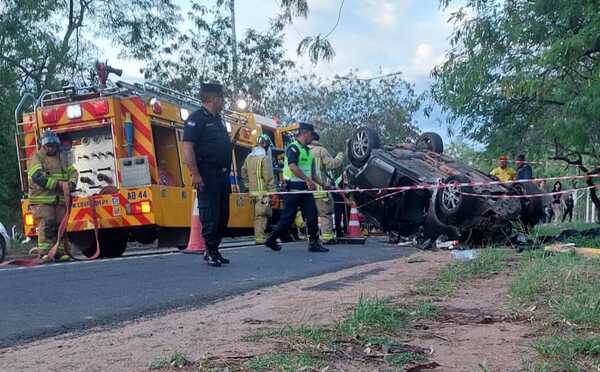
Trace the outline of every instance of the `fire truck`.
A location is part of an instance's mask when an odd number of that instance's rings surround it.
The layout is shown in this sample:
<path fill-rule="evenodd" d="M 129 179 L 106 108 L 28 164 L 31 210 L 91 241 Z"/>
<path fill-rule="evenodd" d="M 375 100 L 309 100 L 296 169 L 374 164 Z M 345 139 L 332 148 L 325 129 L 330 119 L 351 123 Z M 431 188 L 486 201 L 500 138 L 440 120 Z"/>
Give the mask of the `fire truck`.
<path fill-rule="evenodd" d="M 64 151 L 79 173 L 78 183 L 73 195 L 67 230 L 70 243 L 88 257 L 95 253 L 95 225 L 99 230 L 99 240 L 102 256 L 108 258 L 122 255 L 131 241 L 148 244 L 158 241 L 158 246 L 185 247 L 189 236 L 194 193 L 191 184 L 191 177 L 183 161 L 182 140 L 184 122 L 190 114 L 202 105 L 196 98 L 152 83 L 109 82 L 106 78 L 106 66 L 100 65 L 100 86 L 82 88 L 66 87 L 59 91 L 44 91 L 37 98 L 26 92 L 15 110 L 16 138 L 21 186 L 24 197 L 21 201 L 24 235 L 36 238 L 36 223 L 26 196 L 28 191 L 27 162 L 38 148 L 38 138 L 44 129 L 50 128 L 60 137 Z M 248 112 L 224 111 L 223 116 L 233 144 L 233 163 L 230 178 L 233 193 L 230 199 L 231 216 L 228 223 L 227 236 L 252 235 L 253 213 L 251 199 L 242 193 L 247 191 L 239 176 L 244 160 L 255 144 L 257 136 L 264 133 L 270 136 L 274 144 L 272 156 L 277 184 L 282 184 L 281 159 L 285 145 L 291 140 L 296 126 L 280 128 L 274 119 Z"/>

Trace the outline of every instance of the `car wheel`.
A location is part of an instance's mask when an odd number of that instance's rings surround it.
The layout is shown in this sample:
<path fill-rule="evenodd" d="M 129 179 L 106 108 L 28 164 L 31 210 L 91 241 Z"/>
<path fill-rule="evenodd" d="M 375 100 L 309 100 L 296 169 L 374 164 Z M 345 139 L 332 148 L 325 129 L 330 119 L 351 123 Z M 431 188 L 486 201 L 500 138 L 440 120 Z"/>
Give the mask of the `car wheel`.
<path fill-rule="evenodd" d="M 467 177 L 460 175 L 455 175 L 447 178 L 444 182 L 447 186 L 441 189 L 437 192 L 436 201 L 439 210 L 444 218 L 449 222 L 454 223 L 466 218 L 470 217 L 474 209 L 476 201 L 475 197 L 462 194 L 465 193 L 473 193 L 472 187 L 466 186 L 459 186 L 460 183 L 467 183 L 470 181 Z"/>
<path fill-rule="evenodd" d="M 436 133 L 431 132 L 422 133 L 418 138 L 416 142 L 416 146 L 418 150 L 425 151 L 431 151 L 439 154 L 443 154 L 444 147 L 442 138 Z"/>
<path fill-rule="evenodd" d="M 348 144 L 348 153 L 351 163 L 356 166 L 359 167 L 363 166 L 369 158 L 373 150 L 381 147 L 380 139 L 376 132 L 372 129 L 367 127 L 362 127 L 355 131 L 354 132 Z"/>
<path fill-rule="evenodd" d="M 543 220 L 545 214 L 544 209 L 543 202 L 541 197 L 537 197 L 533 198 L 527 198 L 521 199 L 521 221 L 527 226 L 531 226 L 536 224 Z M 518 195 L 533 195 L 540 194 L 541 190 L 536 186 L 534 184 L 525 182 L 526 183 L 517 183 L 512 186 L 515 191 Z"/>

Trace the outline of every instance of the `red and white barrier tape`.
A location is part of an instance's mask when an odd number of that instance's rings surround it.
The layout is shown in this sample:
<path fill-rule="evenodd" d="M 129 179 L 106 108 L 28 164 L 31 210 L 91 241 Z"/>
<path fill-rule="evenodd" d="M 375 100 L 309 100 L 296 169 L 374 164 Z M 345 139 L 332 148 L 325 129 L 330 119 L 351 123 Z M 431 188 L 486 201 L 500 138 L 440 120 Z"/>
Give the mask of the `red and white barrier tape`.
<path fill-rule="evenodd" d="M 525 164 L 537 165 L 541 165 L 556 164 L 562 167 L 573 167 L 577 168 L 582 166 L 593 169 L 600 168 L 600 164 L 584 164 L 580 165 L 567 163 L 563 160 L 550 159 L 546 160 L 526 160 L 521 162 Z M 497 162 L 499 159 L 487 158 L 479 158 L 478 160 L 493 162 Z M 515 164 L 519 161 L 515 159 L 508 159 L 507 162 L 511 164 Z"/>
<path fill-rule="evenodd" d="M 520 195 L 505 195 L 507 194 L 502 195 L 482 194 L 473 193 L 461 192 L 462 195 L 472 196 L 484 198 L 503 199 L 521 199 L 542 197 L 547 196 L 560 195 L 564 194 L 571 193 L 581 190 L 587 190 L 591 189 L 596 188 L 600 189 L 600 183 L 599 185 L 589 186 L 580 188 L 576 188 L 555 192 L 548 192 L 536 194 Z"/>
<path fill-rule="evenodd" d="M 322 190 L 318 191 L 302 190 L 296 191 L 266 192 L 234 193 L 231 195 L 252 196 L 285 195 L 308 194 L 320 193 L 324 192 L 333 193 L 371 192 L 397 191 L 422 190 L 430 190 L 444 188 L 449 184 L 439 183 L 434 184 L 430 183 L 423 183 L 423 184 L 382 188 L 349 189 L 335 190 Z M 469 187 L 482 186 L 505 185 L 511 185 L 519 183 L 538 183 L 544 181 L 573 180 L 584 180 L 596 178 L 600 178 L 600 174 L 592 174 L 590 175 L 580 175 L 562 176 L 542 178 L 537 178 L 525 180 L 499 181 L 470 182 L 464 183 L 452 183 L 452 187 Z"/>

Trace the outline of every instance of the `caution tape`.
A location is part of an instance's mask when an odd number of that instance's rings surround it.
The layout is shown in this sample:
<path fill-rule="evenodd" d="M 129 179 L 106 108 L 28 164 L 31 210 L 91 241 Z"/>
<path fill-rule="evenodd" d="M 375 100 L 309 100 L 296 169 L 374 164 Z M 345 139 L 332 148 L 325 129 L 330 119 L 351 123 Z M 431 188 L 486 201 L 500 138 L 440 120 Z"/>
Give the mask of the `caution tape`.
<path fill-rule="evenodd" d="M 260 196 L 281 195 L 313 194 L 318 192 L 339 193 L 374 192 L 381 193 L 387 191 L 398 191 L 398 192 L 414 190 L 429 190 L 445 188 L 449 186 L 456 187 L 474 187 L 481 186 L 510 185 L 528 183 L 539 183 L 543 181 L 576 180 L 590 180 L 594 178 L 600 178 L 600 174 L 592 174 L 588 175 L 576 175 L 539 178 L 524 180 L 497 181 L 468 182 L 464 183 L 454 182 L 450 184 L 438 183 L 425 183 L 414 185 L 379 188 L 364 188 L 325 190 L 314 191 L 310 190 L 285 191 L 275 192 L 260 192 L 238 193 L 233 193 L 232 195 L 256 197 Z"/>
<path fill-rule="evenodd" d="M 600 168 L 600 164 L 571 164 L 567 163 L 563 160 L 554 159 L 542 160 L 531 160 L 519 161 L 515 159 L 507 159 L 507 163 L 514 163 L 521 162 L 525 164 L 538 165 L 559 164 L 564 167 L 573 167 L 578 168 L 581 166 L 588 168 Z M 487 158 L 478 158 L 479 160 L 493 162 L 497 162 L 499 159 Z"/>
<path fill-rule="evenodd" d="M 597 185 L 584 187 L 554 192 L 548 192 L 536 194 L 518 195 L 511 195 L 503 194 L 499 195 L 489 194 L 480 194 L 476 193 L 460 192 L 460 194 L 468 196 L 472 196 L 484 198 L 503 199 L 524 199 L 541 197 L 566 194 L 576 192 L 580 190 L 587 190 L 591 189 L 596 188 L 600 189 L 600 184 Z"/>

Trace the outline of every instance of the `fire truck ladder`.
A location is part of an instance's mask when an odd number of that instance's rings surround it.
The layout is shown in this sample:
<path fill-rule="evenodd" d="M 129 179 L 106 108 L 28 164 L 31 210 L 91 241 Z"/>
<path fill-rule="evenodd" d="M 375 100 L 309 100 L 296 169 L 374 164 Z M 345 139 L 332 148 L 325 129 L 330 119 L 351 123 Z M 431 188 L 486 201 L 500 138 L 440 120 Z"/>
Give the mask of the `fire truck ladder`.
<path fill-rule="evenodd" d="M 192 96 L 181 93 L 174 90 L 154 83 L 144 82 L 143 84 L 137 83 L 132 84 L 122 81 L 117 81 L 116 86 L 129 90 L 132 94 L 136 94 L 150 99 L 154 98 L 169 102 L 184 108 L 195 110 L 199 109 L 202 105 L 201 101 Z M 241 125 L 247 125 L 247 120 L 245 116 L 235 112 L 224 109 L 223 114 L 224 119 L 229 122 L 234 122 Z"/>
<path fill-rule="evenodd" d="M 197 109 L 201 107 L 201 102 L 193 97 L 188 95 L 183 94 L 171 89 L 155 84 L 146 82 L 142 84 L 138 83 L 130 83 L 122 81 L 119 81 L 115 84 L 120 88 L 128 90 L 131 94 L 135 94 L 147 98 L 154 98 L 169 102 L 184 108 Z"/>
<path fill-rule="evenodd" d="M 28 157 L 27 154 L 33 149 L 37 149 L 37 139 L 38 137 L 36 119 L 36 108 L 37 102 L 34 96 L 30 93 L 25 93 L 18 104 L 15 113 L 15 142 L 17 149 L 17 154 L 21 189 L 22 193 L 26 193 L 28 189 L 28 178 L 26 174 Z M 33 114 L 30 116 L 21 117 L 22 109 L 30 99 L 33 109 Z M 33 134 L 33 142 L 28 144 L 25 138 L 27 134 Z"/>

